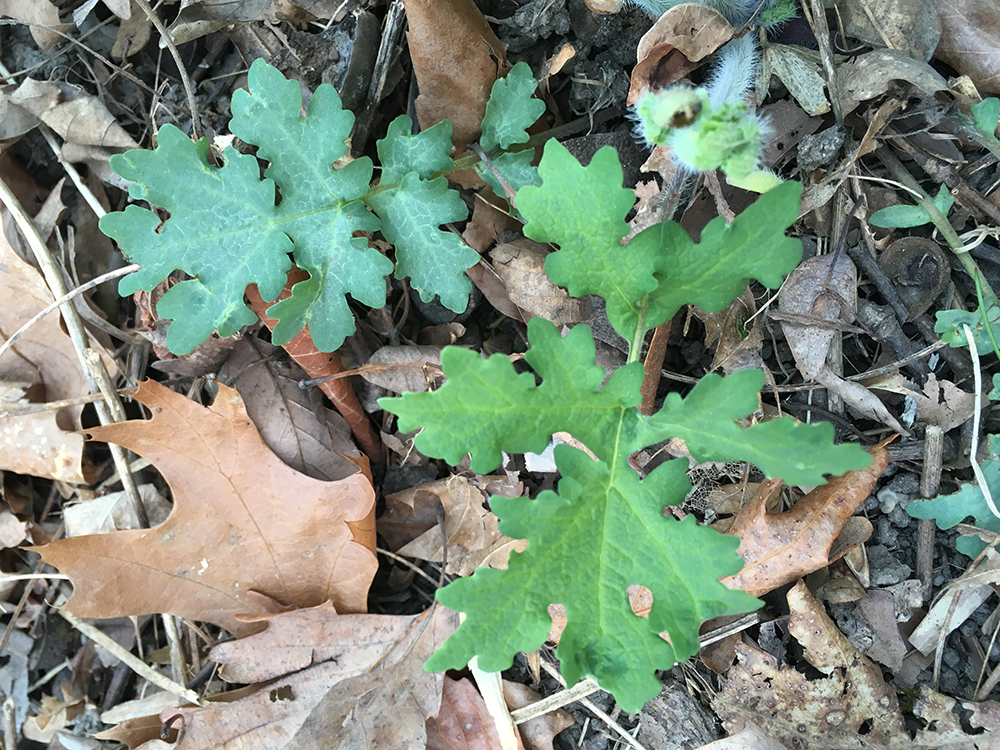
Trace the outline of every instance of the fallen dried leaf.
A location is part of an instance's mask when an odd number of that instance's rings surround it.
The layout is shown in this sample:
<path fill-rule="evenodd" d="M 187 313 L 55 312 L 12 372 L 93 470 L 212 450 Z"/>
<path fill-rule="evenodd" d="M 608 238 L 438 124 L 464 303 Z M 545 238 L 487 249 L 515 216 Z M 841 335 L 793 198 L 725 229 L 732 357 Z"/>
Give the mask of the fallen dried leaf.
<path fill-rule="evenodd" d="M 702 61 L 733 37 L 733 28 L 721 13 L 705 5 L 694 3 L 686 3 L 669 8 L 641 39 L 637 48 L 637 64 L 632 71 L 627 102 L 631 107 L 648 91 L 656 91 L 679 80 L 702 65 Z"/>
<path fill-rule="evenodd" d="M 728 731 L 740 731 L 748 720 L 757 724 L 765 734 L 790 748 L 815 747 L 831 750 L 901 748 L 911 746 L 895 693 L 884 681 L 881 670 L 851 645 L 800 580 L 787 594 L 790 610 L 789 629 L 803 647 L 806 660 L 828 676 L 813 680 L 793 667 L 778 663 L 777 659 L 756 646 L 737 644 L 738 663 L 730 669 L 725 686 L 711 703 Z"/>
<path fill-rule="evenodd" d="M 325 406 L 321 392 L 315 388 L 301 389 L 298 384 L 307 374 L 290 359 L 284 350 L 258 338 L 244 337 L 232 351 L 224 367 L 218 373 L 218 380 L 237 389 L 244 401 L 247 411 L 268 447 L 292 468 L 310 477 L 324 481 L 334 481 L 346 478 L 357 471 L 357 465 L 346 456 L 357 458 L 361 455 L 351 440 L 351 430 L 341 415 Z"/>
<path fill-rule="evenodd" d="M 447 118 L 452 123 L 452 141 L 459 151 L 479 137 L 486 104 L 494 82 L 507 73 L 504 47 L 472 0 L 404 0 L 408 25 L 407 40 L 413 68 L 420 90 L 415 105 L 421 129 L 426 129 Z"/>
<path fill-rule="evenodd" d="M 369 382 L 396 393 L 415 392 L 425 392 L 441 375 L 441 347 L 407 345 L 405 346 L 384 346 L 374 352 L 359 374 Z"/>
<path fill-rule="evenodd" d="M 779 308 L 781 312 L 800 317 L 801 323 L 781 319 L 781 326 L 800 372 L 806 380 L 813 380 L 824 366 L 830 346 L 836 331 L 834 327 L 822 325 L 826 322 L 850 324 L 854 320 L 857 304 L 857 271 L 852 261 L 844 254 L 813 256 L 805 260 L 789 275 L 779 294 Z"/>
<path fill-rule="evenodd" d="M 245 683 L 262 682 L 305 669 L 321 662 L 332 662 L 335 667 L 329 674 L 330 678 L 342 679 L 366 672 L 382 659 L 390 650 L 398 646 L 396 660 L 414 638 L 414 626 L 419 616 L 339 614 L 328 601 L 320 606 L 258 617 L 242 617 L 243 621 L 265 623 L 268 629 L 249 637 L 221 644 L 211 649 L 210 658 L 221 664 L 220 677 L 229 682 Z"/>
<path fill-rule="evenodd" d="M 135 397 L 153 412 L 152 420 L 120 423 L 89 430 L 95 438 L 115 442 L 149 459 L 163 473 L 173 492 L 175 507 L 167 521 L 158 527 L 61 540 L 35 550 L 74 581 L 74 593 L 65 607 L 76 616 L 104 618 L 164 612 L 218 624 L 239 635 L 259 631 L 263 625 L 237 620 L 236 614 L 268 612 L 257 592 L 283 604 L 305 607 L 332 600 L 340 612 L 363 612 L 376 564 L 374 553 L 374 493 L 370 481 L 360 473 L 337 482 L 319 482 L 288 467 L 267 449 L 249 418 L 238 394 L 222 384 L 213 407 L 204 407 L 153 382 L 143 382 Z"/>
<path fill-rule="evenodd" d="M 437 716 L 427 719 L 427 750 L 500 750 L 501 744 L 493 720 L 482 697 L 472 682 L 466 678 L 455 680 L 445 677 L 440 709 Z"/>
<path fill-rule="evenodd" d="M 591 311 L 589 300 L 571 297 L 565 290 L 550 281 L 544 271 L 545 260 L 548 254 L 538 243 L 528 239 L 520 239 L 512 242 L 497 245 L 491 252 L 493 266 L 506 288 L 509 299 L 521 309 L 535 316 L 543 317 L 558 326 L 576 324 L 587 318 Z"/>
<path fill-rule="evenodd" d="M 499 533 L 497 517 L 484 507 L 484 494 L 463 477 L 455 476 L 422 485 L 387 496 L 386 512 L 379 520 L 379 530 L 396 552 L 402 556 L 443 563 L 443 541 L 447 538 L 447 573 L 455 575 L 470 575 L 479 566 L 488 562 L 495 567 L 502 567 L 510 551 L 522 543 Z M 441 531 L 439 514 L 443 508 L 445 532 Z"/>
<path fill-rule="evenodd" d="M 874 47 L 887 47 L 901 51 L 917 60 L 929 61 L 934 53 L 942 33 L 942 23 L 939 19 L 939 3 L 934 0 L 849 0 L 841 6 L 845 35 L 856 38 Z"/>
<path fill-rule="evenodd" d="M 936 4 L 939 15 L 942 31 L 940 42 L 935 52 L 936 57 L 952 66 L 960 74 L 968 75 L 980 92 L 1000 94 L 1000 12 L 994 0 L 939 0 Z"/>
<path fill-rule="evenodd" d="M 875 459 L 866 469 L 850 472 L 816 488 L 784 513 L 767 514 L 765 508 L 769 496 L 781 489 L 781 480 L 765 480 L 758 491 L 737 516 L 728 533 L 738 536 L 741 542 L 738 552 L 747 563 L 739 574 L 721 579 L 724 585 L 758 596 L 828 565 L 865 540 L 871 532 L 871 524 L 865 518 L 851 519 L 888 465 L 888 453 L 881 443 L 869 451 Z M 834 544 L 845 531 L 852 537 L 848 544 Z M 853 523 L 862 528 L 851 529 Z"/>

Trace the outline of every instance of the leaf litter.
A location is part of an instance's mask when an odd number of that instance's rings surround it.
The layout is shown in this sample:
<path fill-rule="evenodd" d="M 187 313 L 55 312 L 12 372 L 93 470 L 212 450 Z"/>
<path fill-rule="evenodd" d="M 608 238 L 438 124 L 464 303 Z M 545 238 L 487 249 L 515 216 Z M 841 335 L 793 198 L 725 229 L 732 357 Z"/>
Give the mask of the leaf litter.
<path fill-rule="evenodd" d="M 142 384 L 136 397 L 164 410 L 144 422 L 133 409 L 130 422 L 110 427 L 92 427 L 82 401 L 37 412 L 41 404 L 84 396 L 88 388 L 77 363 L 77 355 L 54 314 L 35 325 L 0 363 L 6 394 L 0 406 L 0 435 L 13 434 L 3 468 L 3 538 L 10 548 L 25 539 L 41 544 L 56 535 L 63 500 L 75 496 L 65 507 L 70 536 L 37 549 L 73 580 L 74 594 L 65 605 L 69 611 L 103 617 L 125 614 L 171 613 L 202 625 L 185 629 L 185 638 L 203 638 L 202 646 L 173 646 L 194 676 L 200 665 L 223 665 L 222 678 L 251 685 L 244 692 L 230 691 L 233 702 L 169 708 L 151 719 L 126 721 L 117 731 L 130 747 L 236 747 L 249 740 L 263 747 L 363 746 L 374 737 L 392 746 L 493 747 L 497 741 L 476 686 L 466 678 L 455 680 L 422 672 L 422 662 L 459 623 L 438 606 L 422 616 L 413 612 L 426 607 L 427 587 L 407 601 L 408 612 L 396 611 L 400 595 L 371 580 L 375 573 L 374 492 L 395 487 L 379 525 L 392 556 L 390 580 L 406 580 L 411 592 L 442 575 L 466 575 L 483 561 L 498 565 L 517 541 L 501 536 L 487 495 L 503 484 L 521 503 L 556 485 L 555 474 L 524 471 L 517 456 L 501 455 L 506 474 L 493 477 L 472 474 L 457 457 L 457 474 L 429 461 L 391 424 L 381 424 L 387 443 L 395 446 L 391 463 L 383 464 L 379 431 L 371 428 L 363 386 L 345 376 L 340 357 L 380 387 L 399 393 L 437 387 L 438 349 L 413 347 L 418 332 L 446 324 L 450 337 L 466 347 L 518 357 L 518 336 L 523 342 L 524 324 L 533 314 L 569 326 L 583 316 L 598 330 L 584 300 L 570 298 L 538 271 L 549 251 L 534 244 L 527 263 L 499 237 L 503 230 L 519 232 L 511 217 L 482 219 L 476 235 L 469 232 L 481 211 L 478 199 L 472 221 L 466 228 L 468 241 L 495 264 L 480 263 L 468 274 L 487 297 L 459 326 L 451 312 L 439 319 L 395 280 L 390 282 L 384 325 L 365 318 L 360 305 L 351 302 L 361 330 L 339 354 L 323 353 L 305 337 L 286 346 L 287 353 L 304 367 L 305 373 L 296 373 L 282 354 L 264 339 L 245 333 L 218 377 L 239 387 L 246 400 L 245 411 L 234 402 L 235 394 L 222 386 L 209 410 L 171 390 L 154 394 L 152 384 Z M 763 635 L 749 630 L 737 650 L 742 660 L 728 672 L 712 704 L 735 742 L 744 735 L 746 746 L 767 747 L 780 740 L 788 747 L 812 735 L 816 747 L 902 746 L 929 747 L 989 747 L 996 728 L 996 703 L 971 701 L 954 686 L 949 697 L 921 683 L 917 698 L 900 708 L 893 683 L 841 636 L 839 628 L 894 672 L 900 669 L 899 648 L 908 644 L 945 654 L 943 673 L 953 687 L 965 661 L 986 672 L 995 668 L 975 655 L 974 641 L 988 636 L 989 626 L 977 603 L 987 601 L 994 581 L 995 553 L 986 552 L 986 562 L 960 584 L 951 585 L 926 616 L 923 611 L 899 606 L 898 587 L 914 580 L 885 584 L 885 572 L 875 566 L 869 595 L 855 603 L 829 604 L 835 622 L 798 582 L 788 595 L 788 634 L 804 648 L 808 668 L 785 653 L 773 656 L 754 644 L 777 651 Z M 884 424 L 900 432 L 904 397 L 916 405 L 914 429 L 919 439 L 928 424 L 956 436 L 977 407 L 972 385 L 952 362 L 925 381 L 905 380 L 891 368 L 891 358 L 870 351 L 853 317 L 856 293 L 872 296 L 870 280 L 882 295 L 885 279 L 869 278 L 869 269 L 860 266 L 855 279 L 850 273 L 827 274 L 807 292 L 805 307 L 789 312 L 782 303 L 802 282 L 793 276 L 779 297 L 780 311 L 801 317 L 791 320 L 779 318 L 781 334 L 766 322 L 768 311 L 754 315 L 762 301 L 760 287 L 751 287 L 742 309 L 755 317 L 752 339 L 744 341 L 747 314 L 738 312 L 710 321 L 716 329 L 708 342 L 699 341 L 700 329 L 683 310 L 674 320 L 666 371 L 701 374 L 717 365 L 736 369 L 746 350 L 748 362 L 786 375 L 772 383 L 776 393 L 788 394 L 778 405 L 796 408 L 796 391 L 781 391 L 797 367 L 808 387 L 812 377 L 850 405 L 846 412 L 831 405 L 832 414 L 857 432 Z M 907 520 L 887 512 L 872 525 L 853 512 L 859 506 L 878 516 L 878 508 L 898 507 L 889 499 L 923 497 L 907 509 L 949 529 L 970 518 L 985 527 L 996 526 L 976 485 L 964 483 L 961 454 L 949 469 L 938 500 L 936 485 L 915 490 L 905 479 L 922 459 L 907 439 L 887 449 L 890 476 L 879 478 L 880 468 L 853 472 L 816 489 L 801 487 L 804 496 L 783 512 L 763 512 L 764 491 L 736 515 L 736 527 L 759 531 L 744 531 L 740 540 L 756 540 L 758 560 L 809 555 L 809 564 L 780 564 L 773 581 L 747 583 L 745 590 L 758 593 L 807 575 L 807 582 L 871 534 L 867 547 L 892 545 Z M 462 1 L 430 9 L 409 1 L 409 50 L 420 92 L 416 107 L 423 131 L 445 116 L 457 124 L 448 138 L 460 147 L 476 139 L 492 82 L 504 74 L 505 19 L 480 15 L 472 2 Z M 883 118 L 876 107 L 908 86 L 916 98 L 942 93 L 948 83 L 927 63 L 934 44 L 905 31 L 919 14 L 899 11 L 899 3 L 847 4 L 848 33 L 874 48 L 846 62 L 834 61 L 836 75 L 826 90 L 834 111 L 857 112 L 865 119 L 855 136 L 864 142 L 882 141 L 886 125 L 904 128 L 891 136 L 919 143 L 921 135 L 899 118 Z M 53 80 L 22 79 L 3 91 L 4 138 L 15 141 L 47 122 L 63 142 L 60 155 L 76 163 L 86 163 L 94 174 L 113 181 L 107 158 L 145 136 L 136 116 L 121 114 L 146 108 L 122 107 L 123 91 L 104 60 L 96 60 L 92 81 L 63 79 L 52 69 L 42 71 Z M 0 671 L 4 692 L 15 697 L 15 728 L 23 726 L 25 735 L 64 747 L 84 746 L 91 731 L 80 721 L 95 710 L 80 687 L 98 673 L 80 657 L 49 685 L 27 691 L 29 636 L 45 624 L 42 596 L 52 597 L 59 587 L 58 579 L 50 583 L 2 582 L 8 601 L 22 596 L 28 605 L 12 618 L 7 650 L 18 656 Z M 168 494 L 175 505 L 166 521 L 150 529 L 129 528 L 131 520 L 114 510 L 122 501 L 105 486 L 95 492 L 82 486 L 93 478 L 87 460 L 101 456 L 92 449 L 83 457 L 82 436 L 71 432 L 86 424 L 90 436 L 125 443 L 160 469 L 167 484 L 150 473 L 139 489 L 147 502 L 163 507 Z M 941 9 L 942 41 L 934 55 L 968 76 L 973 85 L 955 83 L 958 98 L 996 91 L 997 72 L 986 52 L 997 47 L 995 8 L 953 1 Z M 525 18 L 546 19 L 540 47 L 552 41 L 546 34 L 570 34 L 576 56 L 547 82 L 551 92 L 569 91 L 585 103 L 594 82 L 573 68 L 599 52 L 599 37 L 577 38 L 583 17 L 588 24 L 629 23 L 652 26 L 639 11 L 599 16 L 575 16 L 560 3 L 527 2 Z M 52 299 L 28 261 L 10 255 L 0 262 L 0 335 L 5 337 Z M 128 53 L 138 76 L 152 72 L 144 39 L 150 37 L 150 24 L 139 3 L 70 3 L 80 30 L 90 14 L 108 18 L 118 39 L 112 57 Z M 245 51 L 246 40 L 218 19 L 218 2 L 190 2 L 172 22 L 178 41 L 197 38 L 207 71 L 224 59 L 211 51 L 217 39 Z M 673 23 L 669 44 L 656 47 L 645 66 L 662 74 L 666 68 L 680 75 L 702 76 L 699 69 L 731 30 L 709 38 Z M 263 39 L 272 33 L 262 19 L 292 25 L 318 19 L 349 25 L 354 16 L 338 3 L 245 3 L 235 11 Z M 36 44 L 47 53 L 57 52 L 65 34 L 79 33 L 51 2 L 23 3 L 11 1 L 0 8 L 7 17 L 35 22 L 12 47 L 17 55 Z M 817 184 L 809 199 L 816 213 L 803 217 L 801 228 L 823 234 L 834 214 L 823 215 L 820 196 L 830 196 L 862 154 L 836 155 L 812 175 Z M 804 98 L 816 93 L 816 85 L 802 88 L 803 77 L 777 65 L 771 68 L 807 111 L 821 113 L 823 105 Z M 227 557 L 223 540 L 248 517 L 255 520 L 260 540 L 242 545 L 237 555 Z M 892 656 L 867 644 L 854 623 L 865 622 L 889 634 L 899 619 Z M 972 170 L 956 188 L 963 216 L 991 210 L 969 198 L 969 190 L 987 192 Z M 58 190 L 52 191 L 53 199 L 37 221 L 59 232 L 52 245 L 67 241 Z M 768 44 L 771 62 L 787 48 L 809 62 L 810 76 L 827 76 L 823 63 L 801 52 L 794 38 Z M 441 733 L 442 696 L 469 712 L 456 731 Z M 330 378 L 319 385 L 347 419 L 347 425 L 308 390 L 297 385 L 304 378 Z M 93 205 L 121 208 L 120 195 L 91 179 Z M 991 540 L 989 529 L 959 540 L 958 550 L 976 555 Z M 350 431 L 373 463 L 375 482 L 355 468 L 360 458 L 347 437 Z M 599 337 L 597 359 L 613 371 L 621 364 L 621 355 Z M 544 731 L 539 747 L 570 747 L 569 740 L 557 735 L 564 722 Z M 197 395 L 202 386 L 178 372 L 168 378 L 175 390 Z M 530 656 L 515 668 L 522 682 L 542 683 L 531 672 L 538 667 Z M 865 251 L 878 254 L 894 235 L 878 228 Z M 837 293 L 849 309 L 816 307 L 838 283 Z M 794 161 L 799 130 L 782 135 L 787 159 Z M 21 557 L 5 557 L 5 571 L 29 572 Z M 804 128 L 828 128 L 831 118 L 803 116 Z M 402 110 L 390 97 L 381 104 L 386 123 Z M 615 41 L 633 53 L 638 36 L 631 40 L 622 25 Z M 856 374 L 888 365 L 891 370 L 866 379 L 846 375 L 853 366 Z M 910 637 L 902 626 L 903 619 L 922 618 L 923 627 Z M 172 718 L 174 728 L 184 727 L 167 742 L 159 738 L 160 729 Z M 65 257 L 72 259 L 91 251 L 69 239 Z M 914 547 L 899 543 L 890 552 L 912 562 Z M 224 87 L 198 72 L 196 85 L 222 92 Z M 842 356 L 853 358 L 849 367 L 834 368 L 841 354 L 836 338 L 848 342 Z M 423 11 L 447 13 L 463 22 L 445 25 Z M 795 340 L 805 337 L 814 340 L 807 363 Z M 130 327 L 116 310 L 103 310 L 113 317 L 112 331 Z M 961 490 L 947 512 L 942 509 L 955 486 L 952 477 L 962 480 Z M 961 629 L 962 640 L 942 645 L 942 632 Z M 945 549 L 945 561 L 960 570 L 966 559 Z M 34 177 L 17 177 L 9 163 L 3 177 L 33 185 Z M 46 437 L 22 426 L 27 418 L 45 426 Z M 242 638 L 206 648 L 225 636 L 218 624 Z M 482 736 L 465 733 L 473 715 L 482 725 Z M 972 152 L 966 142 L 948 153 L 961 159 Z M 254 308 L 271 328 L 276 324 L 263 314 L 268 305 L 262 299 Z M 673 313 L 672 300 L 657 300 L 664 318 Z M 174 114 L 182 96 L 167 97 L 163 105 Z M 756 419 L 773 407 L 767 389 Z M 172 409 L 189 415 L 178 423 L 165 421 Z M 456 210 L 453 226 L 435 236 L 463 231 Z M 817 669 L 824 677 L 801 679 L 803 669 Z M 688 272 L 695 259 L 677 260 L 678 271 Z M 943 299 L 929 301 L 931 312 L 953 303 Z M 635 455 L 637 466 L 649 461 L 651 448 Z M 384 614 L 363 614 L 372 602 L 387 610 Z M 905 329 L 916 349 L 923 345 L 912 328 Z M 761 696 L 772 696 L 776 705 L 751 704 Z M 823 413 L 809 397 L 810 420 Z M 983 22 L 972 25 L 963 19 L 973 10 Z M 220 693 L 219 678 L 210 678 L 209 693 Z M 918 3 L 920 13 L 937 12 L 932 3 Z M 892 50 L 877 49 L 885 38 L 896 39 Z M 958 297 L 975 300 L 975 289 L 964 288 Z M 688 5 L 686 11 L 703 18 L 706 9 Z M 30 158 L 55 161 L 50 153 L 41 150 Z M 774 686 L 783 680 L 796 689 L 783 693 Z M 149 647 L 161 645 L 148 631 L 143 639 Z M 932 130 L 942 121 L 931 113 L 926 120 Z M 998 432 L 986 413 L 986 435 Z M 71 521 L 77 509 L 87 509 L 91 515 Z M 619 319 L 632 313 L 614 307 L 611 315 Z M 271 570 L 260 562 L 269 557 L 279 563 Z M 905 708 L 906 721 L 916 722 L 908 730 L 900 727 Z M 389 87 L 398 86 L 398 70 L 389 77 Z M 898 203 L 913 204 L 911 195 L 899 195 Z M 792 358 L 783 355 L 779 345 L 792 347 Z M 919 331 L 920 321 L 908 316 L 899 323 L 914 323 Z M 982 465 L 989 469 L 995 461 L 991 452 Z M 639 79 L 644 87 L 652 80 L 648 71 Z M 963 595 L 969 602 L 953 607 L 953 600 Z M 902 671 L 897 671 L 898 686 L 906 685 Z M 117 362 L 120 371 L 126 371 L 124 354 Z M 617 94 L 624 103 L 627 80 Z M 563 106 L 550 95 L 549 108 Z M 797 273 L 810 274 L 808 260 Z M 392 155 L 383 152 L 382 162 L 389 165 Z M 655 208 L 662 196 L 646 199 Z M 127 96 L 144 96 L 139 86 Z M 937 546 L 954 544 L 938 536 Z M 328 554 L 326 563 L 315 563 L 321 554 Z M 120 568 L 117 580 L 107 566 Z M 572 272 L 562 280 L 572 288 Z M 746 466 L 744 480 L 757 468 Z M 583 710 L 570 703 L 579 720 Z M 590 734 L 587 747 L 599 747 Z M 598 278 L 587 289 L 602 288 Z M 245 734 L 250 723 L 259 734 Z M 867 155 L 866 167 L 879 164 Z M 329 573 L 347 565 L 348 573 Z M 382 241 L 369 237 L 368 248 Z M 413 565 L 424 574 L 414 578 Z M 477 179 L 456 179 L 462 185 Z M 532 234 L 546 231 L 537 224 Z M 45 452 L 55 445 L 57 456 Z M 104 89 L 90 87 L 95 79 Z M 164 576 L 173 583 L 159 585 Z M 851 620 L 851 606 L 859 619 Z M 25 159 L 24 149 L 14 159 Z M 435 79 L 435 70 L 447 73 Z"/>

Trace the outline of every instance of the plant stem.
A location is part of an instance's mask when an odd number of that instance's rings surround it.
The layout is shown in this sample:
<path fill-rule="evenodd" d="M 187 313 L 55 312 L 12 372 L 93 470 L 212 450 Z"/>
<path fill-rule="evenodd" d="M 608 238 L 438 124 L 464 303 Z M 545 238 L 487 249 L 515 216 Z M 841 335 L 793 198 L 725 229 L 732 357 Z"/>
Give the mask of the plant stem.
<path fill-rule="evenodd" d="M 643 340 L 648 329 L 645 324 L 649 301 L 648 295 L 645 295 L 641 301 L 635 336 L 630 344 L 627 359 L 627 364 L 634 362 L 638 362 L 640 358 Z"/>
<path fill-rule="evenodd" d="M 963 133 L 973 139 L 980 145 L 990 151 L 1000 159 L 1000 141 L 995 136 L 982 132 L 976 127 L 972 118 L 959 110 L 954 109 L 948 114 L 948 119 L 962 129 Z"/>
<path fill-rule="evenodd" d="M 992 288 L 982 275 L 976 262 L 969 253 L 962 251 L 963 243 L 950 223 L 934 204 L 929 196 L 895 156 L 884 146 L 880 146 L 876 151 L 877 156 L 898 181 L 916 193 L 916 201 L 927 212 L 935 226 L 941 234 L 967 273 L 974 279 L 979 275 L 983 282 L 984 296 L 990 303 L 1000 305 L 1000 301 Z"/>

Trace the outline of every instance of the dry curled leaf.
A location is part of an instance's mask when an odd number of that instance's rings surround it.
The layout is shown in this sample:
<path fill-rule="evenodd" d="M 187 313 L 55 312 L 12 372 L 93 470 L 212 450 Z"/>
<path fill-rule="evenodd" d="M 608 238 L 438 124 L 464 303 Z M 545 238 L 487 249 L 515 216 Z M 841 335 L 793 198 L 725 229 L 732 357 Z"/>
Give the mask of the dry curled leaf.
<path fill-rule="evenodd" d="M 758 596 L 826 566 L 866 539 L 871 532 L 871 523 L 863 518 L 852 518 L 888 465 L 888 452 L 880 445 L 870 450 L 874 460 L 867 468 L 850 472 L 816 488 L 784 513 L 770 514 L 765 511 L 769 496 L 781 488 L 780 480 L 767 480 L 737 516 L 728 532 L 740 538 L 741 542 L 738 552 L 746 561 L 741 573 L 721 579 L 725 585 Z M 841 535 L 849 536 L 849 541 L 843 544 L 837 542 Z"/>
<path fill-rule="evenodd" d="M 799 581 L 787 595 L 791 615 L 788 628 L 805 650 L 805 659 L 826 676 L 812 679 L 794 667 L 781 664 L 772 656 L 754 645 L 736 644 L 739 662 L 730 669 L 724 688 L 711 703 L 727 730 L 739 731 L 749 719 L 767 735 L 789 748 L 820 747 L 835 750 L 869 750 L 910 747 L 895 691 L 885 683 L 880 669 L 856 650 L 838 629 L 803 583 Z"/>
<path fill-rule="evenodd" d="M 164 524 L 154 527 L 60 540 L 34 550 L 74 581 L 74 592 L 65 607 L 76 616 L 106 618 L 164 612 L 217 624 L 238 635 L 259 631 L 262 625 L 238 620 L 236 614 L 268 612 L 257 592 L 286 606 L 313 607 L 331 599 L 342 612 L 365 612 L 368 589 L 376 568 L 374 553 L 374 492 L 369 479 L 359 473 L 337 482 L 321 482 L 292 470 L 265 446 L 236 392 L 224 385 L 209 409 L 148 380 L 140 385 L 135 397 L 152 411 L 152 418 L 91 428 L 93 437 L 120 444 L 153 462 L 173 490 L 174 509 Z"/>

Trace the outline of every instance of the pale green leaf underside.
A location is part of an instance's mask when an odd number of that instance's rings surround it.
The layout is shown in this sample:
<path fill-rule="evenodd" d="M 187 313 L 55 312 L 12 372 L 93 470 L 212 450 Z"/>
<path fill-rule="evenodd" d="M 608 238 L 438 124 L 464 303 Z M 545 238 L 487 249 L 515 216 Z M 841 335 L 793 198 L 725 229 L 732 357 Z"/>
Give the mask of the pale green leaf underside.
<path fill-rule="evenodd" d="M 545 110 L 544 101 L 532 97 L 538 85 L 527 63 L 521 61 L 514 66 L 505 78 L 497 80 L 493 85 L 483 121 L 481 147 L 488 152 L 498 147 L 506 150 L 512 145 L 528 141 L 527 128 L 534 124 Z"/>
<path fill-rule="evenodd" d="M 257 320 L 242 300 L 246 285 L 257 282 L 264 299 L 273 299 L 283 289 L 292 244 L 279 226 L 274 203 L 274 183 L 259 179 L 258 160 L 227 148 L 225 166 L 216 169 L 207 162 L 208 141 L 193 142 L 172 124 L 159 130 L 158 146 L 154 151 L 134 150 L 112 157 L 111 165 L 123 178 L 134 181 L 129 195 L 169 210 L 171 218 L 162 223 L 154 212 L 134 206 L 104 216 L 99 223 L 103 232 L 117 241 L 128 259 L 142 266 L 139 271 L 122 279 L 118 291 L 126 296 L 140 289 L 150 291 L 176 269 L 197 278 L 177 283 L 158 301 L 158 313 L 175 321 L 168 331 L 167 345 L 176 353 L 187 353 L 216 330 L 224 337 Z"/>
<path fill-rule="evenodd" d="M 466 309 L 472 286 L 464 272 L 479 261 L 479 254 L 464 243 L 457 234 L 440 229 L 439 225 L 467 219 L 468 208 L 457 192 L 449 188 L 446 178 L 440 177 L 433 180 L 422 180 L 417 172 L 411 172 L 404 176 L 398 187 L 372 194 L 366 202 L 382 217 L 382 233 L 396 248 L 395 277 L 400 278 L 408 277 L 424 301 L 430 301 L 437 294 L 445 307 L 459 313 Z"/>
<path fill-rule="evenodd" d="M 226 336 L 257 320 L 242 300 L 247 285 L 256 283 L 264 300 L 274 299 L 282 289 L 292 259 L 312 277 L 294 288 L 292 296 L 267 312 L 278 319 L 274 341 L 285 343 L 308 323 L 315 344 L 325 352 L 338 348 L 355 327 L 347 296 L 373 308 L 385 305 L 385 277 L 394 271 L 394 263 L 354 235 L 382 230 L 396 246 L 395 276 L 410 278 L 425 300 L 439 294 L 446 307 L 464 311 L 471 287 L 463 272 L 478 261 L 478 255 L 440 225 L 467 218 L 467 206 L 445 180 L 421 179 L 450 166 L 450 125 L 444 123 L 416 136 L 409 135 L 409 119 L 401 118 L 392 124 L 389 137 L 378 145 L 389 177 L 402 184 L 369 197 L 373 168 L 367 156 L 335 168 L 333 163 L 347 154 L 346 140 L 355 121 L 332 86 L 322 84 L 311 98 L 304 117 L 299 84 L 258 59 L 248 72 L 249 91 L 238 90 L 233 97 L 230 130 L 244 141 L 258 147 L 257 157 L 269 163 L 262 181 L 257 159 L 228 148 L 222 168 L 207 161 L 208 142 L 193 143 L 172 125 L 161 128 L 156 151 L 135 150 L 112 158 L 112 167 L 134 183 L 129 194 L 171 212 L 164 223 L 151 211 L 134 206 L 103 218 L 101 227 L 142 270 L 120 282 L 121 293 L 152 289 L 176 269 L 196 278 L 176 284 L 158 303 L 158 313 L 173 320 L 167 345 L 178 354 L 189 351 L 215 331 Z M 275 186 L 280 190 L 280 205 L 275 202 Z"/>

